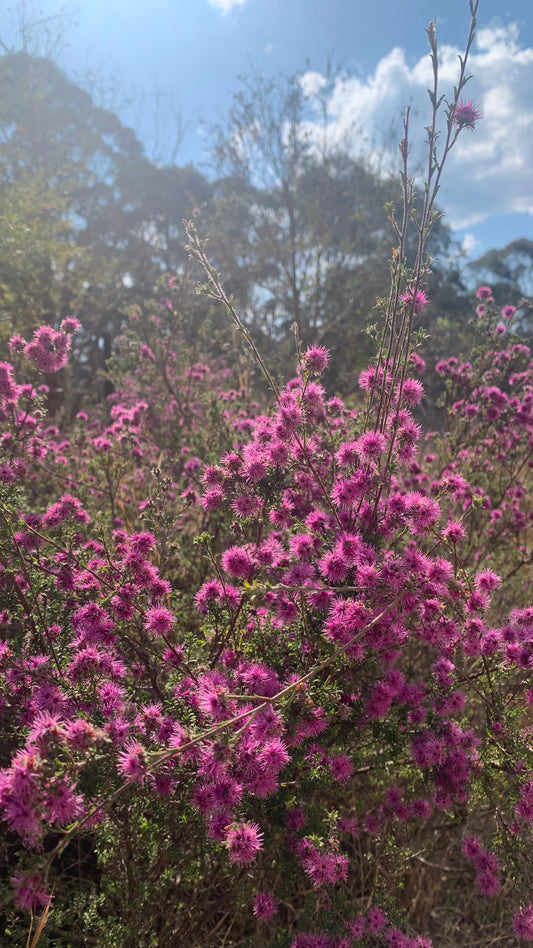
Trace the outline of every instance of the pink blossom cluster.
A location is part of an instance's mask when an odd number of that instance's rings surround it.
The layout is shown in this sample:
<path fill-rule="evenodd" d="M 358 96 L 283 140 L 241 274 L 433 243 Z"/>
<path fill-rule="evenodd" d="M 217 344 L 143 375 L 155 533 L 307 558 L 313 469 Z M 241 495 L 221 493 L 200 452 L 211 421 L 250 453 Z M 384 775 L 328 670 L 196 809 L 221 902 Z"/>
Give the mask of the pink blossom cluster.
<path fill-rule="evenodd" d="M 61 331 L 54 330 L 51 326 L 45 325 L 41 326 L 35 331 L 33 339 L 24 346 L 24 354 L 39 371 L 46 373 L 56 373 L 67 364 L 67 358 L 70 345 L 70 335 L 81 325 L 75 319 L 72 324 L 65 321 Z"/>
<path fill-rule="evenodd" d="M 501 887 L 501 880 L 500 876 L 501 870 L 499 860 L 482 846 L 477 838 L 469 836 L 465 838 L 463 845 L 463 852 L 466 857 L 473 862 L 476 869 L 476 883 L 480 892 L 484 895 L 493 897 L 498 893 Z"/>
<path fill-rule="evenodd" d="M 58 833 L 86 840 L 121 820 L 120 801 L 137 801 L 173 826 L 182 812 L 191 827 L 189 847 L 200 846 L 239 880 L 249 878 L 250 917 L 284 926 L 287 895 L 271 867 L 280 862 L 299 899 L 312 890 L 334 908 L 342 923 L 328 931 L 292 932 L 293 945 L 343 946 L 374 935 L 390 948 L 423 948 L 430 942 L 393 926 L 378 903 L 344 914 L 360 871 L 355 840 L 377 861 L 383 839 L 423 839 L 436 823 L 475 807 L 489 774 L 505 798 L 514 845 L 523 845 L 533 820 L 533 769 L 527 720 L 517 713 L 528 703 L 525 681 L 533 662 L 533 613 L 526 588 L 506 601 L 509 580 L 530 562 L 533 365 L 528 348 L 514 341 L 499 350 L 490 331 L 483 356 L 472 365 L 449 358 L 436 366 L 446 383 L 452 429 L 424 447 L 416 412 L 424 393 L 421 381 L 407 374 L 396 380 L 381 366 L 371 366 L 360 375 L 361 407 L 349 409 L 318 381 L 329 355 L 318 345 L 303 351 L 296 376 L 283 387 L 268 411 L 229 385 L 226 369 L 198 362 L 182 367 L 154 334 L 136 342 L 133 330 L 123 343 L 121 359 L 138 358 L 106 405 L 81 411 L 68 431 L 47 422 L 43 410 L 45 394 L 21 377 L 27 345 L 13 343 L 13 363 L 0 364 L 2 533 L 0 592 L 7 605 L 0 613 L 1 718 L 13 736 L 0 777 L 0 805 L 5 828 L 20 842 L 12 875 L 16 904 L 34 911 L 49 898 L 38 855 Z M 494 897 L 509 866 L 485 841 L 467 835 L 462 854 L 474 864 L 479 893 Z M 225 441 L 219 455 L 205 442 L 214 380 Z M 528 908 L 515 914 L 515 933 L 528 931 Z M 415 373 L 423 360 L 405 362 Z M 505 753 L 506 769 L 494 767 Z"/>

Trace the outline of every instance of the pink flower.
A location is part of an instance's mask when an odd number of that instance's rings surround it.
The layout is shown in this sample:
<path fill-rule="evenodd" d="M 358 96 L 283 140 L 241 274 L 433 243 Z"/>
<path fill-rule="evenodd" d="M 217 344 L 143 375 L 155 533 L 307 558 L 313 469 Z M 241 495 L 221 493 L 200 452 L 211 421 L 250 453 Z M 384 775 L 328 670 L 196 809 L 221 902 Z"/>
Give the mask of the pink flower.
<path fill-rule="evenodd" d="M 476 883 L 479 890 L 482 894 L 491 897 L 495 896 L 501 888 L 501 882 L 499 878 L 489 871 L 480 872 L 476 877 Z"/>
<path fill-rule="evenodd" d="M 64 730 L 64 741 L 67 746 L 78 751 L 87 751 L 99 738 L 99 734 L 91 723 L 82 718 L 78 718 L 66 723 Z"/>
<path fill-rule="evenodd" d="M 229 715 L 230 711 L 228 706 L 227 689 L 223 684 L 207 681 L 203 681 L 198 688 L 198 707 L 214 721 L 220 721 L 225 719 Z"/>
<path fill-rule="evenodd" d="M 0 396 L 8 400 L 14 399 L 18 391 L 18 387 L 13 378 L 13 368 L 8 362 L 0 362 Z"/>
<path fill-rule="evenodd" d="M 316 888 L 320 888 L 322 885 L 335 884 L 340 881 L 346 881 L 348 870 L 348 858 L 333 851 L 322 851 L 311 846 L 305 853 L 302 863 L 305 872 L 308 874 Z"/>
<path fill-rule="evenodd" d="M 254 900 L 253 913 L 258 919 L 267 920 L 277 914 L 278 906 L 278 900 L 268 893 L 258 893 Z"/>
<path fill-rule="evenodd" d="M 351 835 L 354 839 L 358 839 L 360 835 L 360 831 L 358 823 L 356 817 L 340 817 L 338 826 L 341 832 Z"/>
<path fill-rule="evenodd" d="M 420 314 L 428 304 L 429 300 L 425 292 L 419 289 L 415 291 L 409 287 L 400 296 L 400 300 L 408 306 L 411 307 L 416 314 Z"/>
<path fill-rule="evenodd" d="M 146 531 L 140 533 L 132 534 L 129 538 L 132 550 L 136 553 L 144 555 L 150 551 L 155 545 L 156 541 L 154 536 Z"/>
<path fill-rule="evenodd" d="M 261 502 L 259 498 L 247 493 L 238 495 L 232 503 L 231 506 L 238 516 L 243 517 L 258 515 L 261 509 Z M 284 460 L 288 460 L 288 451 L 287 456 Z M 273 460 L 271 453 L 271 459 Z"/>
<path fill-rule="evenodd" d="M 430 805 L 427 800 L 420 798 L 416 798 L 412 804 L 412 808 L 413 816 L 418 819 L 424 819 L 428 817 L 430 813 L 431 809 Z"/>
<path fill-rule="evenodd" d="M 353 773 L 353 765 L 350 759 L 345 755 L 341 755 L 330 759 L 329 764 L 332 775 L 338 782 L 343 782 L 349 779 Z"/>
<path fill-rule="evenodd" d="M 388 930 L 387 935 L 387 948 L 412 948 L 411 942 L 404 936 L 400 929 L 393 927 Z"/>
<path fill-rule="evenodd" d="M 230 862 L 245 866 L 254 862 L 258 851 L 261 849 L 263 844 L 262 839 L 263 834 L 257 823 L 234 823 L 227 829 L 225 844 L 229 852 Z"/>
<path fill-rule="evenodd" d="M 492 292 L 491 288 L 487 286 L 480 286 L 476 291 L 476 297 L 483 301 L 490 301 L 493 299 Z"/>
<path fill-rule="evenodd" d="M 26 341 L 21 335 L 17 333 L 10 337 L 8 344 L 9 348 L 12 353 L 18 352 L 22 352 L 26 345 Z"/>
<path fill-rule="evenodd" d="M 341 581 L 345 578 L 348 571 L 348 566 L 344 557 L 334 551 L 326 553 L 320 560 L 318 564 L 321 573 L 325 579 L 331 582 L 336 582 Z"/>
<path fill-rule="evenodd" d="M 223 553 L 222 560 L 222 565 L 224 570 L 231 576 L 235 578 L 241 578 L 248 581 L 252 576 L 254 567 L 249 553 L 244 547 L 236 546 L 232 546 Z"/>
<path fill-rule="evenodd" d="M 4 818 L 9 822 L 13 831 L 17 833 L 27 842 L 33 844 L 37 842 L 40 836 L 42 829 L 40 815 L 35 813 L 32 805 L 33 799 L 26 800 L 19 790 L 14 787 L 14 794 L 5 794 L 5 799 L 4 808 L 5 814 Z"/>
<path fill-rule="evenodd" d="M 502 318 L 506 320 L 510 320 L 514 315 L 516 311 L 516 307 L 510 305 L 506 305 L 501 310 L 501 314 Z"/>
<path fill-rule="evenodd" d="M 475 104 L 472 100 L 464 101 L 461 99 L 456 105 L 453 116 L 453 124 L 457 125 L 459 129 L 466 128 L 475 129 L 475 122 L 483 118 L 483 113 L 480 107 Z"/>
<path fill-rule="evenodd" d="M 335 458 L 337 462 L 340 466 L 348 466 L 354 464 L 357 458 L 357 442 L 352 440 L 341 443 L 336 453 Z"/>
<path fill-rule="evenodd" d="M 369 930 L 373 934 L 378 934 L 385 926 L 387 922 L 387 917 L 384 911 L 380 908 L 376 906 L 369 909 L 366 918 Z"/>
<path fill-rule="evenodd" d="M 217 508 L 222 505 L 224 498 L 224 494 L 220 487 L 215 487 L 205 491 L 199 502 L 203 508 L 209 511 Z"/>
<path fill-rule="evenodd" d="M 297 830 L 305 826 L 307 819 L 302 808 L 298 807 L 294 807 L 289 810 L 287 816 L 287 823 L 290 829 Z"/>
<path fill-rule="evenodd" d="M 513 930 L 518 938 L 526 940 L 533 940 L 533 906 L 530 904 L 519 909 L 515 914 L 513 920 Z"/>
<path fill-rule="evenodd" d="M 67 361 L 67 353 L 70 346 L 70 339 L 65 333 L 56 331 L 50 325 L 42 325 L 35 331 L 33 340 L 26 344 L 24 351 L 29 360 L 41 371 L 53 374 L 66 365 Z"/>
<path fill-rule="evenodd" d="M 44 907 L 50 903 L 52 897 L 47 891 L 43 881 L 36 870 L 30 874 L 26 874 L 18 873 L 10 879 L 15 888 L 15 903 L 21 908 L 27 911 L 35 912 L 40 907 Z"/>
<path fill-rule="evenodd" d="M 359 377 L 359 384 L 362 389 L 369 392 L 377 391 L 384 381 L 384 375 L 383 368 L 371 365 L 366 369 L 362 371 Z M 391 373 L 387 372 L 385 380 L 388 386 L 392 381 Z"/>
<path fill-rule="evenodd" d="M 306 368 L 310 371 L 318 374 L 326 368 L 329 360 L 329 352 L 325 347 L 317 345 L 311 345 L 305 352 L 302 360 Z"/>
<path fill-rule="evenodd" d="M 409 361 L 413 366 L 416 371 L 421 374 L 425 371 L 426 365 L 425 361 L 420 356 L 417 352 L 412 352 L 409 357 Z"/>
<path fill-rule="evenodd" d="M 124 751 L 119 754 L 118 761 L 118 767 L 128 782 L 143 783 L 146 769 L 146 753 L 144 747 L 134 740 L 131 740 L 126 743 Z"/>
<path fill-rule="evenodd" d="M 164 607 L 157 606 L 147 610 L 145 618 L 145 629 L 154 635 L 164 635 L 170 631 L 174 622 L 174 617 L 172 612 Z"/>
<path fill-rule="evenodd" d="M 479 589 L 490 592 L 499 586 L 501 581 L 500 576 L 490 569 L 487 569 L 480 572 L 476 577 L 475 584 Z"/>
<path fill-rule="evenodd" d="M 446 541 L 455 543 L 465 538 L 465 531 L 463 525 L 458 521 L 452 520 L 450 519 L 442 532 L 442 536 Z"/>
<path fill-rule="evenodd" d="M 352 939 L 358 940 L 363 938 L 365 934 L 366 925 L 366 921 L 364 916 L 359 916 L 358 918 L 352 921 L 348 921 L 346 924 L 346 928 L 348 931 Z"/>
<path fill-rule="evenodd" d="M 53 787 L 52 791 L 45 802 L 49 812 L 49 820 L 53 823 L 63 826 L 71 822 L 83 811 L 83 804 L 82 797 L 74 793 L 72 787 L 68 785 L 65 781 L 61 781 Z"/>
<path fill-rule="evenodd" d="M 408 405 L 413 406 L 418 404 L 422 399 L 424 392 L 423 386 L 418 380 L 411 378 L 406 378 L 404 381 L 402 391 L 401 393 L 403 402 Z M 400 390 L 398 386 L 398 395 Z"/>
<path fill-rule="evenodd" d="M 81 328 L 81 324 L 79 320 L 75 317 L 67 317 L 61 321 L 60 327 L 61 331 L 68 335 L 73 334 Z"/>
<path fill-rule="evenodd" d="M 277 774 L 286 764 L 291 759 L 284 743 L 279 738 L 275 738 L 265 745 L 257 755 L 257 759 L 260 764 L 267 769 Z"/>
<path fill-rule="evenodd" d="M 386 447 L 386 440 L 383 434 L 377 431 L 367 431 L 358 439 L 355 445 L 355 449 L 362 459 L 367 460 L 377 458 L 382 454 Z"/>

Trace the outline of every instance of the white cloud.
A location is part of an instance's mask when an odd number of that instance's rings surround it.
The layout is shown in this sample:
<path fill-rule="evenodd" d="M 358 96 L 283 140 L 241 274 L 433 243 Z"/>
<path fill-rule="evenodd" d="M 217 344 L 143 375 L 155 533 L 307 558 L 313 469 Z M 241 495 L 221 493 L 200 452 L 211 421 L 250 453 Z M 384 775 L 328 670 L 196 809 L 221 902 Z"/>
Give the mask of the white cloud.
<path fill-rule="evenodd" d="M 208 0 L 209 5 L 216 9 L 220 10 L 224 14 L 228 13 L 231 9 L 237 6 L 244 4 L 247 0 Z"/>
<path fill-rule="evenodd" d="M 311 97 L 316 96 L 319 92 L 327 83 L 327 79 L 319 73 L 314 71 L 308 71 L 299 78 L 299 83 L 303 92 L 306 97 Z"/>
<path fill-rule="evenodd" d="M 461 245 L 462 251 L 468 256 L 472 256 L 477 253 L 481 252 L 482 244 L 472 233 L 466 233 L 463 238 Z"/>
<path fill-rule="evenodd" d="M 473 76 L 465 87 L 463 98 L 473 100 L 482 108 L 484 117 L 473 130 L 463 130 L 449 157 L 438 199 L 450 225 L 455 228 L 471 227 L 490 217 L 518 212 L 533 214 L 533 192 L 531 172 L 533 165 L 533 48 L 521 48 L 517 24 L 502 26 L 495 22 L 479 30 L 468 64 L 468 73 Z M 396 47 L 380 60 L 374 73 L 364 79 L 352 78 L 335 83 L 330 101 L 329 141 L 350 142 L 353 150 L 366 154 L 376 166 L 398 166 L 398 143 L 401 137 L 403 114 L 407 105 L 411 108 L 410 133 L 412 168 L 422 167 L 426 134 L 423 127 L 429 123 L 430 105 L 427 89 L 432 85 L 432 72 L 429 54 L 410 66 L 403 50 Z M 441 92 L 451 97 L 459 75 L 458 48 L 444 46 L 439 49 Z M 309 73 L 309 81 L 303 79 L 301 88 L 311 93 L 318 88 L 319 74 Z M 309 134 L 318 136 L 318 127 L 312 119 L 308 124 Z"/>

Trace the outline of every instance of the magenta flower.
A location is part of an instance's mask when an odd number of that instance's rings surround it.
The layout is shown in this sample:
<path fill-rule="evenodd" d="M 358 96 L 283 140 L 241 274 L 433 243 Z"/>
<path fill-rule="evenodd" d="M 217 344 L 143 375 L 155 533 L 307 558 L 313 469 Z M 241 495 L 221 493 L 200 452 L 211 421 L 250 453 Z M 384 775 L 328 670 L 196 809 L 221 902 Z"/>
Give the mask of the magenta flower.
<path fill-rule="evenodd" d="M 483 301 L 492 301 L 493 297 L 491 288 L 487 286 L 480 286 L 476 291 L 476 297 Z"/>
<path fill-rule="evenodd" d="M 481 108 L 474 103 L 473 100 L 464 101 L 461 99 L 455 108 L 453 116 L 453 124 L 458 126 L 459 130 L 466 128 L 475 129 L 475 122 L 483 118 L 483 114 Z"/>
<path fill-rule="evenodd" d="M 480 572 L 475 579 L 475 584 L 477 588 L 490 592 L 499 586 L 501 582 L 500 576 L 490 569 L 487 569 Z"/>
<path fill-rule="evenodd" d="M 61 321 L 60 327 L 61 331 L 68 335 L 74 334 L 76 332 L 81 329 L 81 324 L 79 320 L 75 317 L 67 317 Z"/>
<path fill-rule="evenodd" d="M 355 444 L 355 449 L 360 456 L 362 460 L 368 460 L 378 458 L 383 452 L 387 445 L 385 437 L 382 433 L 375 431 L 367 431 L 359 438 Z"/>
<path fill-rule="evenodd" d="M 278 907 L 278 900 L 268 893 L 262 892 L 257 894 L 254 900 L 253 912 L 256 917 L 263 920 L 267 920 L 271 918 L 277 913 Z"/>
<path fill-rule="evenodd" d="M 200 499 L 199 504 L 205 509 L 209 511 L 217 508 L 222 505 L 224 498 L 224 494 L 220 487 L 214 487 L 214 488 L 206 490 Z"/>
<path fill-rule="evenodd" d="M 173 625 L 174 621 L 173 613 L 164 607 L 156 606 L 147 610 L 145 620 L 145 629 L 154 635 L 164 635 L 169 632 Z"/>
<path fill-rule="evenodd" d="M 348 870 L 348 858 L 333 851 L 322 851 L 311 845 L 302 860 L 303 869 L 310 877 L 314 886 L 318 888 L 328 884 L 335 884 L 340 881 L 346 881 Z"/>
<path fill-rule="evenodd" d="M 533 937 L 533 906 L 530 904 L 520 908 L 515 914 L 513 920 L 513 930 L 518 938 L 526 940 L 531 940 Z"/>
<path fill-rule="evenodd" d="M 424 390 L 422 385 L 418 380 L 410 378 L 406 378 L 403 384 L 403 388 L 401 394 L 403 402 L 408 405 L 411 406 L 417 405 L 421 400 L 424 394 Z M 399 392 L 399 386 L 398 388 L 398 394 Z"/>
<path fill-rule="evenodd" d="M 479 890 L 482 894 L 493 898 L 501 888 L 501 880 L 495 875 L 488 871 L 477 874 L 476 879 L 476 883 Z"/>
<path fill-rule="evenodd" d="M 455 543 L 465 538 L 465 531 L 463 526 L 460 521 L 452 520 L 450 519 L 442 532 L 442 536 L 446 541 Z"/>
<path fill-rule="evenodd" d="M 411 289 L 406 289 L 400 296 L 400 300 L 408 306 L 412 307 L 415 314 L 420 314 L 428 304 L 429 300 L 425 292 L 419 289 L 415 291 Z"/>
<path fill-rule="evenodd" d="M 232 546 L 223 553 L 222 560 L 223 569 L 231 576 L 248 580 L 252 577 L 254 567 L 249 553 L 244 547 L 236 546 Z"/>
<path fill-rule="evenodd" d="M 352 939 L 358 940 L 363 938 L 365 934 L 366 924 L 365 916 L 359 916 L 359 917 L 346 923 L 346 928 Z"/>
<path fill-rule="evenodd" d="M 144 747 L 134 740 L 129 740 L 125 745 L 124 750 L 119 753 L 117 762 L 118 768 L 128 782 L 143 783 L 146 770 L 146 753 Z"/>
<path fill-rule="evenodd" d="M 8 400 L 15 398 L 19 389 L 13 378 L 13 368 L 8 362 L 0 362 L 0 396 Z"/>
<path fill-rule="evenodd" d="M 345 755 L 340 755 L 330 759 L 329 764 L 332 775 L 337 782 L 344 782 L 352 776 L 353 772 L 353 765 L 350 759 Z"/>
<path fill-rule="evenodd" d="M 65 781 L 59 781 L 52 789 L 52 791 L 45 801 L 48 810 L 48 814 L 50 822 L 63 826 L 71 822 L 83 811 L 83 801 L 81 796 L 73 792 L 73 788 Z"/>
<path fill-rule="evenodd" d="M 42 325 L 35 330 L 33 340 L 26 344 L 24 351 L 29 360 L 41 371 L 52 374 L 66 365 L 67 361 L 67 353 L 70 346 L 70 339 L 65 333 L 56 331 L 50 325 Z"/>
<path fill-rule="evenodd" d="M 370 908 L 367 914 L 366 919 L 369 930 L 372 934 L 379 934 L 387 923 L 387 917 L 384 911 L 379 907 L 375 906 L 375 907 Z"/>
<path fill-rule="evenodd" d="M 296 831 L 306 825 L 307 819 L 302 808 L 298 807 L 294 807 L 288 811 L 287 820 L 288 827 Z"/>
<path fill-rule="evenodd" d="M 257 851 L 262 848 L 262 833 L 257 823 L 233 823 L 227 831 L 225 844 L 229 852 L 230 862 L 246 866 L 255 861 Z"/>
<path fill-rule="evenodd" d="M 26 341 L 21 335 L 17 333 L 10 337 L 8 344 L 9 348 L 12 353 L 24 351 L 26 345 Z"/>
<path fill-rule="evenodd" d="M 50 903 L 52 896 L 48 892 L 44 883 L 36 869 L 34 872 L 26 874 L 18 873 L 11 878 L 15 891 L 15 903 L 21 908 L 27 911 L 35 912 L 40 907 L 44 907 Z"/>
<path fill-rule="evenodd" d="M 303 362 L 306 368 L 310 371 L 318 374 L 326 368 L 329 360 L 329 352 L 325 347 L 317 345 L 309 346 L 303 355 Z"/>
<path fill-rule="evenodd" d="M 147 554 L 155 546 L 156 542 L 155 537 L 150 533 L 144 530 L 144 532 L 132 534 L 129 539 L 133 552 L 143 555 Z"/>
<path fill-rule="evenodd" d="M 259 752 L 257 756 L 257 761 L 266 769 L 270 770 L 276 774 L 282 769 L 290 759 L 290 755 L 287 751 L 285 744 L 278 738 L 274 738 L 263 747 Z"/>

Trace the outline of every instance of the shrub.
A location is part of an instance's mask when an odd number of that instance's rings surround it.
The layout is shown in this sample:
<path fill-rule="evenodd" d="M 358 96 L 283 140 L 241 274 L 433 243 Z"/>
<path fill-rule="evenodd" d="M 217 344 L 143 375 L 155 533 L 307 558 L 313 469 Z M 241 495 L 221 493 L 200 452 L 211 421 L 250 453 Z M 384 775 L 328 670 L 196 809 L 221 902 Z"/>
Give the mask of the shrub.
<path fill-rule="evenodd" d="M 533 363 L 529 350 L 495 323 L 488 287 L 479 292 L 477 345 L 470 364 L 451 358 L 435 367 L 447 380 L 448 433 L 424 447 L 415 413 L 424 393 L 416 323 L 426 303 L 424 249 L 445 157 L 461 132 L 480 117 L 473 103 L 460 101 L 478 5 L 471 1 L 472 25 L 454 99 L 448 104 L 444 148 L 437 155 L 437 49 L 433 25 L 428 31 L 435 75 L 429 136 L 430 170 L 422 214 L 414 215 L 407 165 L 408 119 L 402 140 L 404 211 L 390 214 L 397 241 L 375 362 L 360 374 L 358 406 L 349 408 L 319 384 L 329 353 L 317 344 L 298 353 L 296 374 L 278 387 L 222 286 L 192 225 L 189 229 L 191 253 L 204 267 L 209 295 L 222 302 L 264 372 L 273 396 L 265 407 L 230 386 L 225 366 L 186 361 L 159 317 L 131 319 L 114 364 L 114 391 L 106 404 L 49 427 L 39 372 L 62 372 L 74 324 L 40 328 L 31 342 L 12 338 L 12 362 L 0 366 L 0 407 L 3 425 L 0 494 L 1 681 L 2 755 L 0 798 L 4 835 L 4 934 L 13 945 L 27 943 L 28 913 L 48 913 L 37 934 L 43 945 L 171 946 L 225 944 L 342 948 L 356 944 L 425 948 L 434 907 L 444 904 L 444 888 L 472 879 L 480 898 L 492 899 L 492 917 L 508 916 L 517 937 L 531 938 L 533 771 L 528 676 L 533 654 L 533 609 L 529 604 L 533 410 Z M 420 239 L 416 265 L 408 270 L 404 257 L 406 229 L 414 223 Z"/>

